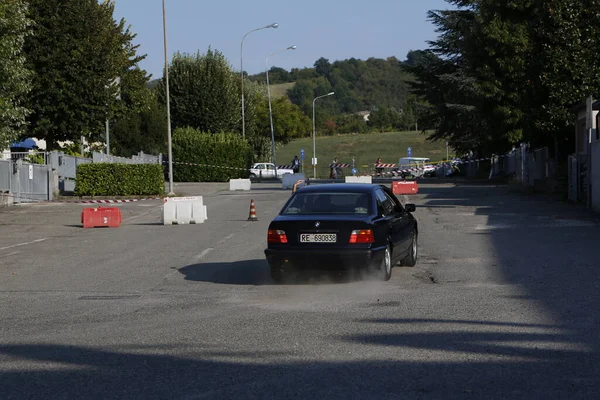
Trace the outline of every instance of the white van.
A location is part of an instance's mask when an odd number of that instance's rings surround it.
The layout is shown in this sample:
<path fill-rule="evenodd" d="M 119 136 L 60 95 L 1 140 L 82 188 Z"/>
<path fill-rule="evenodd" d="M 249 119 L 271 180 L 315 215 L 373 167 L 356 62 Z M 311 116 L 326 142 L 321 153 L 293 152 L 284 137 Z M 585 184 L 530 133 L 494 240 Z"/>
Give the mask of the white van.
<path fill-rule="evenodd" d="M 419 177 L 430 174 L 435 171 L 435 167 L 429 164 L 430 162 L 430 158 L 420 157 L 404 157 L 399 159 L 398 166 L 399 171 L 412 169 L 417 168 L 416 170 L 406 171 L 400 173 L 402 177 L 410 176 Z"/>

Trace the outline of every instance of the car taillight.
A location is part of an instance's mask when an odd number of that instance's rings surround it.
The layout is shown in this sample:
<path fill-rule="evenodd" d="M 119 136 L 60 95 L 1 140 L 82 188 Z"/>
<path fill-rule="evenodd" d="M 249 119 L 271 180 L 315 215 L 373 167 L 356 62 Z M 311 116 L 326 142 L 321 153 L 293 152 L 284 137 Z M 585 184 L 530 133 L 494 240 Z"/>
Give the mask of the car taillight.
<path fill-rule="evenodd" d="M 285 231 L 279 230 L 269 230 L 268 233 L 268 237 L 267 239 L 268 243 L 281 243 L 283 244 L 288 243 L 287 237 Z"/>
<path fill-rule="evenodd" d="M 353 244 L 358 243 L 372 243 L 376 240 L 374 238 L 373 231 L 371 230 L 353 230 L 351 234 L 349 243 Z"/>

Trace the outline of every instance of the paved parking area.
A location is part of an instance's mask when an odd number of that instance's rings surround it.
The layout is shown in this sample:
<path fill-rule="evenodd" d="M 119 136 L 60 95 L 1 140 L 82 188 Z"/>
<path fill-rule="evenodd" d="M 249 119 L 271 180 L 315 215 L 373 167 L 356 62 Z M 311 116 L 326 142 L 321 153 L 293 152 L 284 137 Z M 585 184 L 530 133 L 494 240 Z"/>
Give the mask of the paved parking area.
<path fill-rule="evenodd" d="M 512 194 L 502 185 L 422 184 L 418 195 L 407 198 L 418 205 L 416 215 L 420 225 L 420 263 L 414 268 L 396 267 L 389 283 L 317 280 L 291 285 L 276 285 L 270 280 L 263 254 L 268 223 L 291 193 L 268 184 L 255 185 L 251 193 L 186 188 L 184 195 L 205 194 L 209 220 L 202 225 L 160 226 L 159 201 L 119 204 L 126 220 L 118 229 L 82 229 L 78 223 L 83 205 L 50 204 L 22 206 L 0 211 L 0 391 L 7 398 L 402 398 L 506 399 L 595 398 L 600 386 L 599 328 L 600 284 L 598 268 L 600 231 L 598 223 L 578 208 Z M 259 222 L 247 222 L 250 199 L 255 200 Z"/>

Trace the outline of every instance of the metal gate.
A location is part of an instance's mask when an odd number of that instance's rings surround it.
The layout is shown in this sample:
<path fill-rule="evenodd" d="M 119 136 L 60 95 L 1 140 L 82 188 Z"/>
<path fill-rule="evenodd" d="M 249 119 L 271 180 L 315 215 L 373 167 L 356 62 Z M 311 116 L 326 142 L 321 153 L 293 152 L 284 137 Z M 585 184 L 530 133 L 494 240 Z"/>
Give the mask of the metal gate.
<path fill-rule="evenodd" d="M 50 166 L 37 164 L 25 163 L 20 159 L 15 162 L 11 162 L 13 171 L 12 175 L 11 190 L 14 202 L 19 203 L 34 202 L 52 199 L 52 191 L 50 187 L 49 177 L 50 173 Z"/>

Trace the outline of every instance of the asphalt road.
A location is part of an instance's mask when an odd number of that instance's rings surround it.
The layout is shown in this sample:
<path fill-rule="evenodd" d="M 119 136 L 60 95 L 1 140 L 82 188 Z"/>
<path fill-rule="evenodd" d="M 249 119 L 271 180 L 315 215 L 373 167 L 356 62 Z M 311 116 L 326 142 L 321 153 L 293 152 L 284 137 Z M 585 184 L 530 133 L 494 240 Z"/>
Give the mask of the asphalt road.
<path fill-rule="evenodd" d="M 0 211 L 0 397 L 4 399 L 115 399 L 290 398 L 525 399 L 593 399 L 600 391 L 599 323 L 600 295 L 600 233 L 598 222 L 574 207 L 509 193 L 504 186 L 443 184 L 421 185 L 419 194 L 408 200 L 416 203 L 420 230 L 420 261 L 415 268 L 396 267 L 389 283 L 318 278 L 292 285 L 273 285 L 263 254 L 267 224 L 291 193 L 266 184 L 256 185 L 251 193 L 233 193 L 191 185 L 175 188 L 181 194 L 204 194 L 209 218 L 203 225 L 160 226 L 159 201 L 120 204 L 125 220 L 117 229 L 81 229 L 79 220 L 82 205 L 49 204 L 20 206 Z M 259 222 L 247 222 L 250 198 L 255 200 Z"/>

